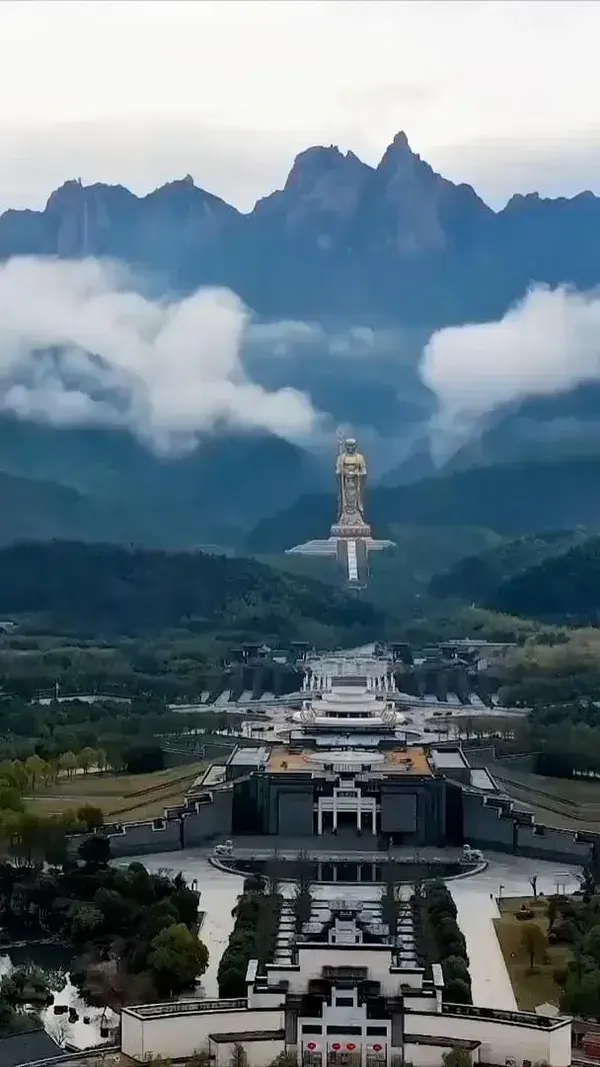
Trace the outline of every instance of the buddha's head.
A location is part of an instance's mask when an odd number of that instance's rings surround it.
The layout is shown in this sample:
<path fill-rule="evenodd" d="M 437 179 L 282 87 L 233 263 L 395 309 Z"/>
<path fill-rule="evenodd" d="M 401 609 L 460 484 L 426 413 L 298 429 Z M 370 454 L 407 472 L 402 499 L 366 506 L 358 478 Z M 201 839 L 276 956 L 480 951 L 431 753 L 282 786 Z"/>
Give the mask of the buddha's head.
<path fill-rule="evenodd" d="M 348 454 L 353 455 L 356 451 L 356 440 L 352 438 L 348 438 L 345 442 L 345 450 Z"/>

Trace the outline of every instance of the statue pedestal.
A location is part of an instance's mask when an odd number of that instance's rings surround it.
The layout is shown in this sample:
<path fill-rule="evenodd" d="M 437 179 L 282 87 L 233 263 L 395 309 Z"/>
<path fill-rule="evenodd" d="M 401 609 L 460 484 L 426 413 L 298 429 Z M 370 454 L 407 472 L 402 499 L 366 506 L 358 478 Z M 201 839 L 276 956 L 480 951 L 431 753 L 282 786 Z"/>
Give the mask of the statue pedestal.
<path fill-rule="evenodd" d="M 334 538 L 357 539 L 367 539 L 371 537 L 371 529 L 368 524 L 356 522 L 357 523 L 337 523 L 331 526 L 330 536 Z"/>

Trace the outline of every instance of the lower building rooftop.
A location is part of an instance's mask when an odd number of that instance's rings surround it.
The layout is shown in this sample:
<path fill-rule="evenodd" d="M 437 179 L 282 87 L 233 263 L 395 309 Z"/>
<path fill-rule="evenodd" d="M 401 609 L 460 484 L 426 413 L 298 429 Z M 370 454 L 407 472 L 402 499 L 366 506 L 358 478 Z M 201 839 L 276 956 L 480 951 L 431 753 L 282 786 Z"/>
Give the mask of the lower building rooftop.
<path fill-rule="evenodd" d="M 313 774 L 323 770 L 325 766 L 333 765 L 334 769 L 349 771 L 354 769 L 358 772 L 365 766 L 379 773 L 407 776 L 432 777 L 433 773 L 426 748 L 415 746 L 373 751 L 351 747 L 345 749 L 326 751 L 305 750 L 301 752 L 293 751 L 282 746 L 271 751 L 266 766 L 267 773 L 305 772 Z"/>

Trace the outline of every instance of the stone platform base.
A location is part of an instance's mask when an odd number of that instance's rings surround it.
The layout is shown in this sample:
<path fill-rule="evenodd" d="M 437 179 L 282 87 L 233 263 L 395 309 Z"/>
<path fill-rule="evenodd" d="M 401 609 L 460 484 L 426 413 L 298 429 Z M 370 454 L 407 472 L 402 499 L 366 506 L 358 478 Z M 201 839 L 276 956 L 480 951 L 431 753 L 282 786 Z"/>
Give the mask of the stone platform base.
<path fill-rule="evenodd" d="M 351 538 L 341 538 L 332 536 L 326 539 L 315 539 L 293 547 L 287 550 L 285 554 L 293 554 L 323 556 L 338 556 L 338 542 L 341 540 L 354 540 Z M 387 540 L 379 540 L 369 537 L 359 538 L 364 541 L 367 552 L 391 549 L 396 547 L 394 542 Z"/>

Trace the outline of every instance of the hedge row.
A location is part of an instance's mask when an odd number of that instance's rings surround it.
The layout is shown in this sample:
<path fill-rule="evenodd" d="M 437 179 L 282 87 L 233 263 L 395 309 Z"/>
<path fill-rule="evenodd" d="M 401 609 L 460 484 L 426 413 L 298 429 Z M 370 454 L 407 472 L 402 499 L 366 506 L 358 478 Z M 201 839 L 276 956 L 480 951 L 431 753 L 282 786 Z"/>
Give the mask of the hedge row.
<path fill-rule="evenodd" d="M 424 924 L 427 930 L 429 951 L 442 966 L 445 985 L 443 995 L 444 1002 L 459 1004 L 472 1004 L 471 980 L 469 970 L 469 962 L 465 939 L 457 923 L 457 908 L 451 895 L 444 882 L 436 881 L 427 886 L 424 897 Z"/>
<path fill-rule="evenodd" d="M 274 954 L 282 904 L 282 898 L 278 893 L 266 893 L 264 880 L 259 876 L 251 876 L 244 881 L 244 889 L 234 910 L 235 922 L 227 947 L 221 959 L 218 972 L 219 996 L 224 997 L 243 997 L 246 993 L 246 974 L 250 959 L 257 959 L 260 967 L 272 960 Z"/>

